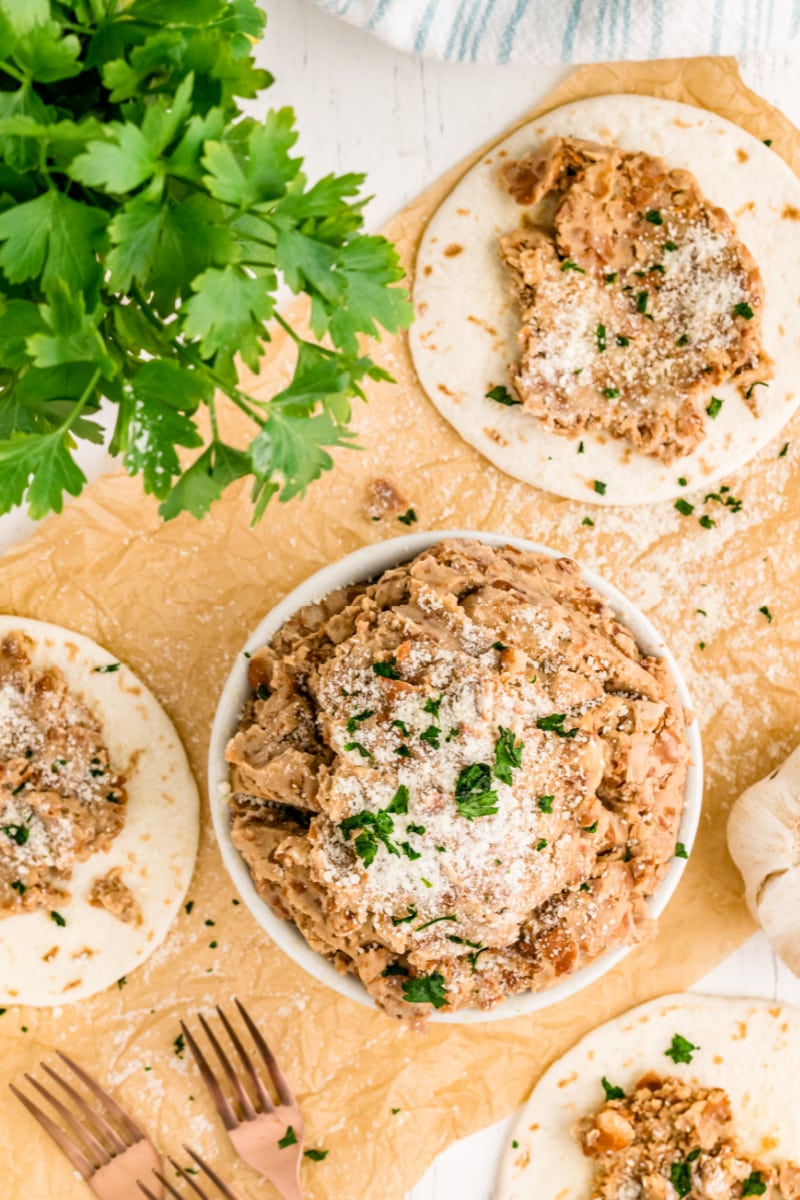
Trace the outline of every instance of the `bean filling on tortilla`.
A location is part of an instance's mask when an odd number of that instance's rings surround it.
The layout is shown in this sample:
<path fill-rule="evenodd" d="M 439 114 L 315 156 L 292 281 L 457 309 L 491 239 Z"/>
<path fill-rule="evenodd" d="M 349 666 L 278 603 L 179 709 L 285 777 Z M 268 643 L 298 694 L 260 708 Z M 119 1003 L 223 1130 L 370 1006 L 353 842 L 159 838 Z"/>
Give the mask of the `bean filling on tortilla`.
<path fill-rule="evenodd" d="M 800 1196 L 800 1165 L 788 1162 L 771 1167 L 742 1148 L 737 1137 L 730 1099 L 722 1088 L 713 1088 L 649 1072 L 627 1093 L 603 1080 L 608 1099 L 595 1114 L 582 1120 L 575 1129 L 585 1154 L 596 1161 L 596 1171 L 590 1200 L 741 1200 L 762 1195 L 767 1200 L 797 1200 Z"/>
<path fill-rule="evenodd" d="M 502 237 L 499 250 L 521 309 L 520 359 L 511 369 L 511 379 L 521 404 L 553 431 L 574 437 L 592 428 L 629 441 L 638 451 L 669 463 L 692 452 L 702 442 L 723 401 L 713 393 L 720 384 L 732 379 L 754 414 L 760 400 L 756 387 L 770 380 L 773 368 L 762 347 L 761 325 L 764 291 L 759 269 L 728 215 L 705 199 L 693 174 L 642 152 L 632 153 L 578 139 L 552 138 L 536 153 L 507 164 L 502 173 L 503 185 L 526 211 L 521 228 Z"/>
<path fill-rule="evenodd" d="M 311 947 L 357 977 L 380 1006 L 398 1017 L 420 1017 L 435 1008 L 492 1007 L 512 993 L 545 988 L 611 947 L 638 941 L 650 927 L 645 902 L 663 876 L 676 850 L 688 758 L 683 712 L 664 661 L 646 655 L 572 561 L 452 539 L 366 584 L 353 585 L 299 611 L 249 663 L 252 696 L 226 752 L 232 767 L 232 834 L 259 891 L 276 913 L 295 922 Z"/>
<path fill-rule="evenodd" d="M 85 704 L 70 691 L 59 668 L 34 669 L 30 655 L 32 644 L 24 634 L 11 632 L 0 643 L 0 918 L 41 908 L 57 909 L 69 900 L 68 884 L 74 864 L 98 851 L 107 849 L 124 825 L 127 800 L 125 775 L 111 764 L 100 726 Z"/>

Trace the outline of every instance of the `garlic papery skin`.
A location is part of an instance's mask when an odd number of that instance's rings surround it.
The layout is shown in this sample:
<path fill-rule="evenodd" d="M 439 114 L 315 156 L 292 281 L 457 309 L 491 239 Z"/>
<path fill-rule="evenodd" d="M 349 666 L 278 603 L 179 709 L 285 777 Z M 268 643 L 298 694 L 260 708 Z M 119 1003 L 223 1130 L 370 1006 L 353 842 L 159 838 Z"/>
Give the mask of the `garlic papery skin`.
<path fill-rule="evenodd" d="M 751 913 L 761 926 L 776 952 L 794 973 L 800 977 L 800 745 L 792 753 L 778 769 L 749 788 L 735 803 L 730 814 L 727 833 L 730 853 L 744 880 L 746 901 Z"/>

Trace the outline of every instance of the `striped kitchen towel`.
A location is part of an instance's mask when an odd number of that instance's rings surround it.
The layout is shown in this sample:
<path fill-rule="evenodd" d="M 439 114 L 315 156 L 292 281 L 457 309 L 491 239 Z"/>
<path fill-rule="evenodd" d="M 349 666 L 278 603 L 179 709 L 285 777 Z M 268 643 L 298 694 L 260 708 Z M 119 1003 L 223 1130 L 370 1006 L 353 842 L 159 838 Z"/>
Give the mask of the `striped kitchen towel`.
<path fill-rule="evenodd" d="M 800 0 L 315 0 L 322 7 L 407 52 L 459 62 L 504 63 L 514 62 L 547 63 L 679 57 L 710 54 L 735 54 L 783 46 L 800 37 Z"/>

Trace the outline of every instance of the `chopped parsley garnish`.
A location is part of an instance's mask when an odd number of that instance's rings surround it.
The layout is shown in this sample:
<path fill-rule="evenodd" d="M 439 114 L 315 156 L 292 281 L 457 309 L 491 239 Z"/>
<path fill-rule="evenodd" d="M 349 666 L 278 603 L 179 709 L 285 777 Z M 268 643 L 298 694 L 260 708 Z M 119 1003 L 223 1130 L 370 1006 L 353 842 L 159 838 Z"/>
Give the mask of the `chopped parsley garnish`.
<path fill-rule="evenodd" d="M 402 1110 L 402 1109 L 398 1107 L 394 1107 L 390 1109 L 393 1116 L 399 1114 Z"/>
<path fill-rule="evenodd" d="M 787 455 L 790 444 L 791 443 L 786 441 L 779 452 L 777 457 L 781 458 Z"/>
<path fill-rule="evenodd" d="M 10 838 L 19 846 L 25 845 L 29 839 L 30 831 L 26 825 L 10 824 L 2 827 L 4 833 Z"/>
<path fill-rule="evenodd" d="M 672 1162 L 670 1169 L 670 1182 L 677 1193 L 678 1197 L 683 1197 L 689 1194 L 692 1188 L 691 1174 L 691 1170 L 688 1162 Z"/>
<path fill-rule="evenodd" d="M 664 243 L 664 250 L 669 252 L 673 252 L 678 249 L 677 244 L 670 240 Z"/>
<path fill-rule="evenodd" d="M 706 641 L 701 641 L 698 643 L 698 647 L 701 651 L 705 649 L 706 645 Z"/>
<path fill-rule="evenodd" d="M 620 397 L 620 388 L 615 387 L 602 388 L 602 395 L 608 399 L 614 399 Z"/>
<path fill-rule="evenodd" d="M 597 325 L 596 332 L 596 337 L 598 352 L 602 353 L 606 350 L 607 338 L 607 332 L 604 324 L 601 323 Z"/>
<path fill-rule="evenodd" d="M 365 710 L 360 713 L 352 715 L 347 721 L 346 728 L 348 733 L 355 733 L 359 724 L 374 715 L 374 710 Z"/>
<path fill-rule="evenodd" d="M 602 495 L 606 495 L 607 486 L 605 482 L 598 480 L 594 480 L 593 484 L 593 488 L 596 493 Z"/>
<path fill-rule="evenodd" d="M 621 347 L 626 347 L 630 345 L 630 339 L 623 335 L 617 335 L 615 340 L 617 345 Z"/>
<path fill-rule="evenodd" d="M 416 927 L 415 932 L 419 932 L 437 923 L 444 921 L 458 923 L 457 915 L 451 914 L 434 918 Z"/>
<path fill-rule="evenodd" d="M 641 314 L 646 314 L 648 302 L 648 291 L 642 291 L 637 294 L 637 305 L 636 303 L 637 312 Z"/>
<path fill-rule="evenodd" d="M 390 963 L 381 973 L 382 977 L 408 977 L 409 971 L 399 963 Z"/>
<path fill-rule="evenodd" d="M 410 731 L 406 723 L 399 719 L 395 719 L 391 721 L 391 726 L 400 730 L 402 736 L 407 737 L 410 735 Z"/>
<path fill-rule="evenodd" d="M 213 940 L 208 944 L 210 949 L 214 949 L 218 948 L 218 942 L 217 940 Z"/>
<path fill-rule="evenodd" d="M 694 505 L 682 498 L 679 498 L 675 503 L 674 507 L 683 515 L 688 516 L 692 514 L 694 510 Z"/>
<path fill-rule="evenodd" d="M 421 836 L 425 834 L 426 828 L 424 825 L 410 824 L 406 828 L 406 832 L 410 834 L 415 834 Z"/>
<path fill-rule="evenodd" d="M 706 514 L 703 514 L 699 519 L 699 524 L 704 528 L 709 529 L 715 526 L 716 522 L 712 518 Z"/>
<path fill-rule="evenodd" d="M 676 343 L 677 347 L 683 347 L 689 344 L 690 339 L 687 334 L 683 334 L 677 338 Z"/>
<path fill-rule="evenodd" d="M 205 926 L 210 927 L 211 927 L 215 926 L 215 922 L 212 918 L 207 918 L 204 922 Z"/>
<path fill-rule="evenodd" d="M 723 405 L 723 401 L 721 398 L 712 396 L 706 408 L 706 412 L 710 418 L 715 419 L 719 414 Z"/>
<path fill-rule="evenodd" d="M 618 272 L 613 272 L 605 275 L 605 284 L 608 285 L 612 284 L 617 281 L 618 276 Z"/>
<path fill-rule="evenodd" d="M 670 1057 L 675 1064 L 683 1063 L 691 1065 L 693 1053 L 701 1048 L 694 1044 L 679 1034 L 674 1034 L 670 1046 L 665 1052 L 665 1056 Z"/>
<path fill-rule="evenodd" d="M 398 926 L 405 923 L 408 923 L 415 919 L 418 915 L 416 906 L 412 904 L 408 908 L 407 915 L 403 917 L 392 917 L 391 920 L 394 927 Z"/>
<path fill-rule="evenodd" d="M 663 218 L 661 214 L 658 210 L 648 210 L 645 214 L 645 220 L 651 224 L 659 226 L 663 225 Z"/>
<path fill-rule="evenodd" d="M 485 395 L 485 397 L 505 406 L 512 406 L 521 405 L 521 401 L 513 396 L 504 386 L 498 385 L 490 389 Z"/>
<path fill-rule="evenodd" d="M 584 441 L 580 440 L 578 446 L 577 453 L 581 454 L 585 453 Z"/>
<path fill-rule="evenodd" d="M 281 1149 L 298 1144 L 298 1139 L 292 1126 L 289 1125 L 284 1136 L 278 1141 L 278 1147 Z"/>
<path fill-rule="evenodd" d="M 375 674 L 382 677 L 397 680 L 401 678 L 396 668 L 396 660 L 393 656 L 384 661 L 374 662 L 372 665 L 372 669 Z"/>
<path fill-rule="evenodd" d="M 395 748 L 394 753 L 401 757 L 406 758 L 411 758 L 412 756 L 411 752 L 407 746 L 403 745 Z"/>
<path fill-rule="evenodd" d="M 317 1162 L 323 1161 L 328 1155 L 329 1151 L 325 1149 L 310 1148 L 304 1151 L 304 1157 L 312 1161 Z"/>
<path fill-rule="evenodd" d="M 411 861 L 415 861 L 421 857 L 421 853 L 417 851 L 411 846 L 409 842 L 405 841 L 400 843 L 400 847 L 404 855 Z"/>
<path fill-rule="evenodd" d="M 438 698 L 430 697 L 427 698 L 423 706 L 423 711 L 431 715 L 438 724 L 440 721 L 439 710 L 445 694 L 441 693 Z"/>
<path fill-rule="evenodd" d="M 684 477 L 678 477 L 677 481 L 680 486 L 684 487 L 688 486 L 688 480 Z"/>
<path fill-rule="evenodd" d="M 118 990 L 122 990 L 123 987 L 127 985 L 127 977 L 123 975 L 117 981 Z"/>
<path fill-rule="evenodd" d="M 590 826 L 584 827 L 583 831 L 592 834 L 597 832 L 598 826 L 598 822 L 596 819 Z"/>
<path fill-rule="evenodd" d="M 537 842 L 535 848 L 537 851 L 541 851 L 547 847 L 548 843 L 546 839 L 540 838 Z"/>
<path fill-rule="evenodd" d="M 507 648 L 503 642 L 498 640 L 492 644 L 492 648 L 496 650 L 501 652 Z"/>
<path fill-rule="evenodd" d="M 421 877 L 421 881 L 425 887 L 431 889 L 433 886 L 432 882 L 425 878 L 426 877 Z"/>
<path fill-rule="evenodd" d="M 587 881 L 580 884 L 580 885 L 578 890 L 582 892 L 590 892 L 590 886 Z"/>
<path fill-rule="evenodd" d="M 768 624 L 771 624 L 773 620 L 773 617 L 769 608 L 767 605 L 760 606 L 758 611 L 764 616 Z"/>
<path fill-rule="evenodd" d="M 753 318 L 754 313 L 750 305 L 746 302 L 739 302 L 733 309 L 735 315 L 749 320 Z"/>
<path fill-rule="evenodd" d="M 663 265 L 659 263 L 651 264 L 650 270 L 661 274 L 665 274 L 665 269 Z"/>
<path fill-rule="evenodd" d="M 554 795 L 545 795 L 540 797 L 537 802 L 540 811 L 546 813 L 552 813 L 553 809 Z"/>
<path fill-rule="evenodd" d="M 356 752 L 363 758 L 371 759 L 372 757 L 371 753 L 359 742 L 355 741 L 352 741 L 345 744 L 343 748 L 345 752 Z"/>
<path fill-rule="evenodd" d="M 585 274 L 585 270 L 579 266 L 572 260 L 568 259 L 561 264 L 560 269 L 562 272 L 573 271 L 578 273 Z"/>
<path fill-rule="evenodd" d="M 402 985 L 403 996 L 406 1001 L 414 1004 L 428 1003 L 437 1009 L 444 1007 L 449 1000 L 444 977 L 438 972 L 434 972 L 429 976 L 422 976 L 405 981 Z"/>
<path fill-rule="evenodd" d="M 406 789 L 400 788 L 388 809 L 375 812 L 367 810 L 344 819 L 338 826 L 348 842 L 354 829 L 361 830 L 354 843 L 355 852 L 362 861 L 365 867 L 369 867 L 376 857 L 379 844 L 383 844 L 389 853 L 399 857 L 401 852 L 391 839 L 394 829 L 391 811 L 400 812 L 407 812 L 407 792 L 406 796 L 406 808 L 401 807 L 392 809 L 400 793 Z"/>
<path fill-rule="evenodd" d="M 435 725 L 431 725 L 419 734 L 420 739 L 428 744 L 434 749 L 438 750 L 440 747 L 440 728 Z"/>
<path fill-rule="evenodd" d="M 769 149 L 773 143 L 773 139 L 769 138 L 765 138 L 767 139 L 762 139 L 764 145 L 768 147 Z"/>
<path fill-rule="evenodd" d="M 185 1050 L 185 1041 L 183 1033 L 179 1033 L 173 1042 L 174 1052 L 178 1058 L 182 1058 Z"/>
<path fill-rule="evenodd" d="M 446 743 L 449 743 L 457 737 L 460 733 L 460 726 L 450 729 L 445 739 Z"/>
<path fill-rule="evenodd" d="M 120 662 L 114 662 L 93 668 L 93 673 L 113 673 L 119 671 L 121 666 Z"/>
<path fill-rule="evenodd" d="M 519 1147 L 519 1143 L 516 1139 L 511 1142 L 512 1148 L 516 1149 Z"/>
<path fill-rule="evenodd" d="M 588 526 L 593 527 L 595 523 L 590 517 L 586 516 L 581 521 L 583 526 Z"/>
<path fill-rule="evenodd" d="M 413 507 L 410 507 L 405 513 L 398 516 L 397 520 L 407 526 L 410 526 L 418 521 L 416 513 Z"/>
<path fill-rule="evenodd" d="M 605 1094 L 606 1101 L 624 1099 L 625 1093 L 623 1089 L 613 1085 L 609 1081 L 604 1075 L 601 1081 Z"/>
<path fill-rule="evenodd" d="M 579 731 L 577 727 L 566 731 L 563 727 L 566 718 L 566 714 L 560 713 L 555 713 L 541 718 L 537 719 L 536 725 L 538 729 L 549 732 L 554 732 L 557 736 L 565 738 L 572 738 L 576 736 Z"/>
<path fill-rule="evenodd" d="M 752 398 L 755 387 L 762 386 L 767 388 L 771 385 L 763 381 L 754 381 L 745 392 L 745 399 L 748 400 Z"/>
<path fill-rule="evenodd" d="M 517 739 L 513 731 L 502 726 L 497 726 L 500 735 L 495 744 L 494 774 L 497 779 L 509 786 L 512 784 L 512 770 L 522 767 L 522 753 L 525 743 Z"/>
<path fill-rule="evenodd" d="M 409 794 L 406 785 L 400 785 L 390 803 L 385 810 L 387 813 L 405 815 L 408 811 Z"/>
<path fill-rule="evenodd" d="M 11 888 L 15 891 L 21 896 L 25 896 L 24 895 L 27 889 L 25 884 L 20 880 L 16 880 L 11 882 Z"/>
<path fill-rule="evenodd" d="M 456 782 L 455 799 L 459 813 L 468 820 L 495 814 L 498 810 L 498 795 L 492 788 L 492 773 L 489 764 L 480 762 L 469 765 L 462 769 Z"/>
<path fill-rule="evenodd" d="M 759 1196 L 765 1193 L 767 1185 L 759 1171 L 753 1171 L 748 1178 L 743 1181 L 742 1188 L 742 1197 Z"/>
<path fill-rule="evenodd" d="M 62 927 L 66 926 L 66 920 L 61 914 L 56 911 L 51 911 L 49 915 L 51 919 L 57 926 Z"/>
<path fill-rule="evenodd" d="M 674 854 L 675 858 L 688 859 L 688 853 L 684 844 L 680 841 L 676 843 Z"/>

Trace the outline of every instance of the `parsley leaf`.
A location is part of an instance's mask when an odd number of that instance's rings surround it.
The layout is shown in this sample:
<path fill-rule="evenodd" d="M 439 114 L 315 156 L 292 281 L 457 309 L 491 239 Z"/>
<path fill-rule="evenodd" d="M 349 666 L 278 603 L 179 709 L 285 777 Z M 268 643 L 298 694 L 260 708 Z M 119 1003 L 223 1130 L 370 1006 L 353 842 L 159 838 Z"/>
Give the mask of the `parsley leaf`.
<path fill-rule="evenodd" d="M 449 1000 L 444 977 L 438 972 L 434 972 L 429 976 L 422 976 L 404 981 L 402 985 L 403 998 L 409 1003 L 421 1004 L 428 1003 L 439 1009 L 445 1006 Z"/>
<path fill-rule="evenodd" d="M 522 767 L 522 753 L 525 743 L 518 739 L 512 730 L 497 726 L 500 735 L 495 744 L 494 776 L 498 779 L 511 787 L 512 781 L 512 769 Z"/>
<path fill-rule="evenodd" d="M 281 1149 L 290 1147 L 290 1146 L 298 1144 L 298 1139 L 292 1126 L 289 1125 L 284 1136 L 278 1141 L 278 1147 Z"/>
<path fill-rule="evenodd" d="M 625 1093 L 623 1089 L 617 1086 L 611 1085 L 606 1077 L 604 1076 L 601 1081 L 605 1093 L 605 1097 L 607 1101 L 625 1098 Z"/>
<path fill-rule="evenodd" d="M 759 1171 L 754 1171 L 743 1181 L 742 1188 L 742 1197 L 755 1196 L 763 1195 L 766 1191 L 767 1185 Z"/>
<path fill-rule="evenodd" d="M 505 406 L 514 406 L 521 405 L 521 401 L 513 396 L 503 385 L 498 385 L 493 387 L 485 394 L 487 398 Z"/>
<path fill-rule="evenodd" d="M 310 1148 L 303 1152 L 305 1158 L 315 1162 L 323 1161 L 327 1156 L 329 1152 L 327 1149 Z"/>
<path fill-rule="evenodd" d="M 401 678 L 396 668 L 396 659 L 391 656 L 388 660 L 380 662 L 373 662 L 372 667 L 373 673 L 382 677 L 396 680 Z"/>
<path fill-rule="evenodd" d="M 672 1162 L 670 1169 L 670 1181 L 676 1192 L 679 1197 L 685 1197 L 691 1190 L 692 1186 L 690 1165 L 686 1162 Z"/>
<path fill-rule="evenodd" d="M 574 738 L 580 730 L 576 727 L 567 731 L 563 727 L 566 718 L 566 714 L 555 713 L 545 717 L 537 719 L 536 725 L 539 730 L 551 732 L 562 738 Z"/>
<path fill-rule="evenodd" d="M 701 1047 L 695 1045 L 679 1034 L 675 1034 L 672 1039 L 670 1046 L 665 1052 L 665 1056 L 670 1057 L 675 1064 L 682 1063 L 690 1064 L 692 1061 L 692 1054 Z"/>
<path fill-rule="evenodd" d="M 495 814 L 498 810 L 498 795 L 492 788 L 492 772 L 489 764 L 478 762 L 470 765 L 462 769 L 456 782 L 455 799 L 459 813 L 468 820 Z"/>

